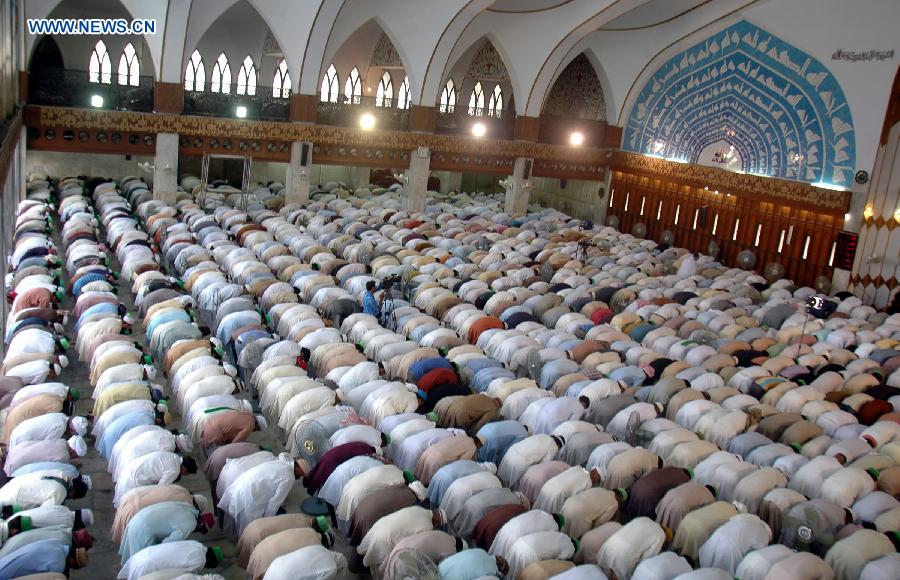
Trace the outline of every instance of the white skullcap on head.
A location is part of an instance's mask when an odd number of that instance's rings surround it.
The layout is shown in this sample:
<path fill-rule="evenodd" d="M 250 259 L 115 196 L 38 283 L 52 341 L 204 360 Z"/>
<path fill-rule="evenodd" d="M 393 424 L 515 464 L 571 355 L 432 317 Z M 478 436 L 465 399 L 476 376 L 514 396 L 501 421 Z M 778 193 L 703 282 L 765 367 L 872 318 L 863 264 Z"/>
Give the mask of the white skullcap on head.
<path fill-rule="evenodd" d="M 178 298 L 178 300 L 182 305 L 187 306 L 193 306 L 194 302 L 193 298 L 189 295 L 183 295 Z"/>
<path fill-rule="evenodd" d="M 746 505 L 738 501 L 733 501 L 732 504 L 736 509 L 739 513 L 747 513 L 748 509 Z"/>
<path fill-rule="evenodd" d="M 484 462 L 479 464 L 479 465 L 483 470 L 493 474 L 497 474 L 497 464 L 490 462 Z"/>
<path fill-rule="evenodd" d="M 134 325 L 136 321 L 134 317 L 130 314 L 126 314 L 123 318 L 123 322 L 130 325 Z"/>
<path fill-rule="evenodd" d="M 94 516 L 92 510 L 87 508 L 81 508 L 80 512 L 81 520 L 85 527 L 89 527 L 93 525 L 94 521 Z"/>
<path fill-rule="evenodd" d="M 64 355 L 59 355 L 58 360 L 59 365 L 63 368 L 67 368 L 67 367 L 69 363 L 68 357 Z"/>
<path fill-rule="evenodd" d="M 258 414 L 256 415 L 255 416 L 256 422 L 258 426 L 261 431 L 266 429 L 268 425 L 266 418 L 262 415 Z"/>
<path fill-rule="evenodd" d="M 211 345 L 219 347 L 223 347 L 223 344 L 221 340 L 216 337 L 211 337 L 209 338 Z"/>
<path fill-rule="evenodd" d="M 88 475 L 81 475 L 80 477 L 85 484 L 88 490 L 92 490 L 92 478 Z"/>
<path fill-rule="evenodd" d="M 293 462 L 294 458 L 291 454 L 286 452 L 283 452 L 278 455 L 278 459 L 285 462 Z"/>
<path fill-rule="evenodd" d="M 61 374 L 62 368 L 59 364 L 54 364 L 52 367 L 52 368 L 57 376 Z"/>
<path fill-rule="evenodd" d="M 428 494 L 426 487 L 422 483 L 418 481 L 414 481 L 406 486 L 415 493 L 419 501 L 422 502 L 427 498 Z"/>
<path fill-rule="evenodd" d="M 230 377 L 235 377 L 237 374 L 237 368 L 229 363 L 225 363 L 223 366 L 225 374 L 229 376 Z"/>
<path fill-rule="evenodd" d="M 154 366 L 145 364 L 143 367 L 148 380 L 153 380 L 157 377 L 157 372 Z"/>
<path fill-rule="evenodd" d="M 81 416 L 75 416 L 70 419 L 69 422 L 70 427 L 75 434 L 79 436 L 83 436 L 87 431 L 89 425 L 89 421 L 85 417 Z"/>
<path fill-rule="evenodd" d="M 193 494 L 192 497 L 195 504 L 198 508 L 201 513 L 206 512 L 209 502 L 205 496 L 201 494 Z"/>
<path fill-rule="evenodd" d="M 186 434 L 182 433 L 175 436 L 175 442 L 177 447 L 180 451 L 189 453 L 192 450 L 193 446 L 191 438 Z"/>
<path fill-rule="evenodd" d="M 80 457 L 85 457 L 87 450 L 87 445 L 83 437 L 79 435 L 75 435 L 70 437 L 67 442 L 70 448 Z"/>

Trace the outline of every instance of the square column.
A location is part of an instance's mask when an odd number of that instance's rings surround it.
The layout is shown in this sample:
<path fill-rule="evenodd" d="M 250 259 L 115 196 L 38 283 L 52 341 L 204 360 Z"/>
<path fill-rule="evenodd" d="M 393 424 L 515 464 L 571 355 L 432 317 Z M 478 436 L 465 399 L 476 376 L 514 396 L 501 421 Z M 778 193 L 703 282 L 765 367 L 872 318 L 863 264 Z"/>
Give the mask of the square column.
<path fill-rule="evenodd" d="M 371 174 L 370 168 L 365 167 L 354 166 L 350 168 L 350 181 L 349 185 L 352 191 L 354 191 L 358 188 L 365 188 L 369 187 Z"/>
<path fill-rule="evenodd" d="M 177 177 L 178 165 L 179 135 L 175 133 L 157 133 L 156 138 L 156 152 L 154 164 L 153 187 L 153 194 L 155 199 L 160 199 L 169 203 L 174 203 L 178 189 Z"/>
<path fill-rule="evenodd" d="M 534 159 L 529 158 L 517 158 L 514 163 L 513 170 L 513 175 L 509 177 L 505 197 L 504 211 L 511 216 L 516 217 L 523 216 L 526 212 L 529 201 L 531 188 L 531 167 Z"/>
<path fill-rule="evenodd" d="M 406 209 L 411 212 L 417 212 L 424 211 L 426 204 L 426 198 L 427 186 L 430 170 L 430 149 L 426 147 L 420 147 L 410 153 L 410 166 L 404 188 L 406 200 Z"/>
<path fill-rule="evenodd" d="M 285 204 L 288 205 L 305 203 L 309 201 L 310 182 L 309 169 L 311 163 L 312 143 L 304 142 L 293 142 L 291 146 L 291 156 L 287 171 L 286 181 Z"/>

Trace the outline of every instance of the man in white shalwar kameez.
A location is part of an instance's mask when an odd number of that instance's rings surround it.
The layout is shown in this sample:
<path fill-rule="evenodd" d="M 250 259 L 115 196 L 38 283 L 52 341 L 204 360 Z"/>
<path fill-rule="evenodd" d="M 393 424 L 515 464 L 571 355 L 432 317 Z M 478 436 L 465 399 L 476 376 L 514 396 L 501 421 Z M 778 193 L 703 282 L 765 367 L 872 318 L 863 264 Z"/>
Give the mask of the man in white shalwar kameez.
<path fill-rule="evenodd" d="M 382 517 L 368 531 L 357 549 L 358 554 L 363 556 L 363 564 L 372 569 L 377 569 L 398 542 L 405 537 L 429 530 L 440 528 L 444 522 L 443 514 L 438 511 L 433 511 L 417 506 L 411 506 Z"/>
<path fill-rule="evenodd" d="M 559 531 L 559 524 L 556 518 L 547 512 L 536 510 L 529 510 L 511 519 L 504 524 L 497 533 L 489 550 L 490 554 L 508 559 L 509 551 L 518 539 L 532 533 L 541 532 L 552 532 Z"/>
<path fill-rule="evenodd" d="M 732 517 L 728 522 L 716 529 L 709 539 L 701 546 L 699 554 L 701 567 L 713 567 L 723 569 L 734 575 L 742 559 L 750 552 L 767 546 L 772 538 L 772 533 L 768 526 L 755 515 L 742 513 Z"/>
<path fill-rule="evenodd" d="M 508 577 L 513 578 L 518 577 L 519 573 L 531 564 L 538 561 L 551 559 L 560 560 L 569 560 L 575 555 L 575 544 L 571 538 L 558 531 L 543 531 L 529 533 L 515 541 L 504 556 L 509 566 Z"/>
<path fill-rule="evenodd" d="M 290 455 L 283 453 L 278 458 L 260 464 L 244 472 L 224 492 L 217 506 L 231 519 L 225 520 L 232 533 L 239 536 L 248 524 L 257 518 L 274 516 L 284 502 L 296 481 L 304 475 L 307 467 L 304 462 L 293 459 Z"/>
<path fill-rule="evenodd" d="M 568 469 L 546 481 L 540 490 L 533 506 L 534 509 L 543 510 L 549 513 L 559 513 L 567 499 L 592 487 L 601 480 L 599 469 L 593 469 L 589 471 L 580 466 L 575 466 Z"/>
<path fill-rule="evenodd" d="M 610 571 L 620 578 L 629 578 L 639 562 L 654 556 L 660 552 L 666 540 L 666 535 L 660 525 L 646 517 L 640 517 L 631 521 L 607 539 L 600 549 L 597 555 L 597 564 L 601 569 Z"/>

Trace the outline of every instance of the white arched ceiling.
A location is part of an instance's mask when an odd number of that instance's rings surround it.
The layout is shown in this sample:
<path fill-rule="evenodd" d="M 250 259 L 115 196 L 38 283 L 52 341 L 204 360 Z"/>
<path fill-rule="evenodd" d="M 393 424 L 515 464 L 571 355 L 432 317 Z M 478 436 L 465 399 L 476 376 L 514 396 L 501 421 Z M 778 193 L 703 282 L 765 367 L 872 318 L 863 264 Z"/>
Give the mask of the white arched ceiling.
<path fill-rule="evenodd" d="M 157 34 L 146 34 L 142 35 L 149 49 L 154 71 L 158 74 L 161 68 L 163 45 L 163 29 L 165 25 L 168 2 L 164 0 L 78 0 L 77 4 L 72 3 L 72 7 L 78 10 L 83 18 L 110 18 L 110 1 L 122 7 L 134 19 L 155 19 L 157 23 Z M 24 3 L 23 19 L 39 19 L 51 17 L 63 0 L 30 0 Z M 26 34 L 23 58 L 29 58 L 36 42 L 41 36 Z M 22 70 L 26 70 L 27 62 L 23 62 Z"/>
<path fill-rule="evenodd" d="M 549 85 L 558 73 L 555 67 L 548 74 L 539 94 L 534 93 L 533 88 L 547 58 L 558 50 L 559 43 L 570 37 L 573 30 L 585 29 L 585 33 L 626 12 L 630 7 L 638 5 L 648 0 L 572 0 L 564 4 L 558 4 L 546 9 L 526 12 L 500 12 L 488 10 L 476 17 L 460 36 L 448 60 L 451 66 L 474 43 L 483 37 L 489 37 L 503 58 L 508 70 L 514 94 L 517 113 L 537 116 Z M 566 56 L 569 50 L 563 50 L 560 57 L 560 63 Z"/>
<path fill-rule="evenodd" d="M 301 90 L 307 94 L 315 93 L 323 71 L 327 68 L 334 56 L 352 34 L 368 21 L 374 20 L 388 36 L 401 58 L 409 81 L 413 104 L 419 104 L 419 98 L 431 57 L 441 40 L 448 23 L 453 23 L 459 13 L 472 3 L 467 0 L 443 0 L 439 2 L 409 2 L 405 0 L 346 0 L 335 20 L 319 62 L 315 64 L 314 54 L 311 50 L 307 63 L 316 65 L 315 75 L 305 64 Z"/>

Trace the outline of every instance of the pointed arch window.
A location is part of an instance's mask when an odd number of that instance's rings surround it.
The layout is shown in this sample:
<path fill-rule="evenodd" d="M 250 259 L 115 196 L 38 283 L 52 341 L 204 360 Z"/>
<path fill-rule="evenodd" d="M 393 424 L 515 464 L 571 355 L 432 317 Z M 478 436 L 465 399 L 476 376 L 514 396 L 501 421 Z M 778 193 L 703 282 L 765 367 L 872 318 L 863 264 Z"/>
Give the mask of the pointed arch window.
<path fill-rule="evenodd" d="M 408 76 L 406 76 L 398 89 L 397 98 L 397 107 L 400 109 L 408 109 L 410 106 L 410 100 L 409 85 Z"/>
<path fill-rule="evenodd" d="M 89 78 L 90 82 L 94 83 L 111 84 L 111 61 L 105 43 L 100 39 L 95 45 L 91 54 L 89 64 Z"/>
<path fill-rule="evenodd" d="M 362 91 L 362 87 L 360 75 L 358 70 L 355 66 L 351 71 L 345 83 L 344 92 L 347 103 L 359 104 L 361 101 Z"/>
<path fill-rule="evenodd" d="M 447 82 L 441 93 L 439 103 L 439 108 L 440 112 L 448 113 L 452 113 L 455 108 L 457 100 L 457 92 L 453 81 L 451 77 Z"/>
<path fill-rule="evenodd" d="M 185 72 L 185 79 L 184 84 L 185 90 L 196 91 L 203 91 L 205 86 L 205 68 L 199 51 L 195 50 L 192 54 L 190 59 L 187 64 Z"/>
<path fill-rule="evenodd" d="M 237 81 L 236 93 L 240 95 L 256 95 L 257 75 L 253 60 L 248 54 L 245 58 L 238 72 Z"/>
<path fill-rule="evenodd" d="M 280 98 L 289 98 L 292 89 L 291 80 L 285 59 L 282 59 L 275 71 L 273 82 L 273 97 Z"/>
<path fill-rule="evenodd" d="M 485 102 L 483 90 L 481 82 L 476 82 L 474 87 L 470 96 L 468 112 L 469 116 L 482 116 Z"/>
<path fill-rule="evenodd" d="M 392 79 L 388 71 L 384 71 L 376 91 L 376 97 L 375 104 L 379 107 L 391 107 L 393 99 L 393 90 Z"/>
<path fill-rule="evenodd" d="M 339 89 L 339 81 L 337 72 L 333 64 L 331 64 L 322 79 L 320 95 L 320 101 L 325 102 L 331 102 L 335 103 L 338 101 Z"/>
<path fill-rule="evenodd" d="M 119 61 L 118 68 L 118 84 L 123 85 L 138 86 L 139 82 L 140 68 L 139 60 L 132 43 L 128 43 L 125 47 Z"/>
<path fill-rule="evenodd" d="M 494 89 L 490 97 L 489 101 L 487 114 L 498 118 L 502 116 L 503 101 L 502 94 L 502 90 L 499 84 L 497 84 Z"/>
<path fill-rule="evenodd" d="M 221 93 L 226 94 L 230 93 L 231 83 L 231 72 L 227 57 L 222 52 L 217 59 L 213 69 L 210 84 L 210 90 L 214 93 Z"/>

